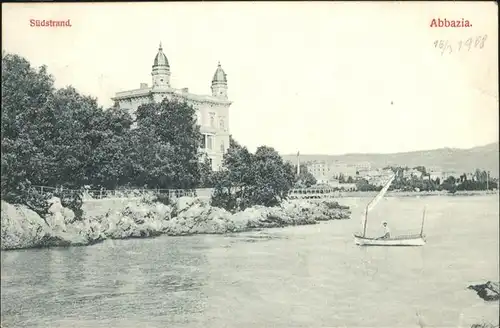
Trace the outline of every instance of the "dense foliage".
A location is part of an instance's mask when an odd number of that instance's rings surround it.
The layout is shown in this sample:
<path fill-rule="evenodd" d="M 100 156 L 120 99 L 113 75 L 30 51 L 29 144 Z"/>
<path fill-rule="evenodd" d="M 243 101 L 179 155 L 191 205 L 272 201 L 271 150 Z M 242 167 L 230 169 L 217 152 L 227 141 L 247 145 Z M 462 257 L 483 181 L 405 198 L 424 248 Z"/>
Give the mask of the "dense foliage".
<path fill-rule="evenodd" d="M 309 172 L 306 165 L 302 164 L 301 166 L 300 164 L 300 170 L 299 174 L 296 179 L 295 186 L 295 187 L 300 188 L 307 188 L 312 186 L 316 184 L 317 182 L 316 178 Z M 295 168 L 297 167 L 296 165 Z"/>
<path fill-rule="evenodd" d="M 340 184 L 341 183 L 355 183 L 355 179 L 354 181 L 353 177 L 349 176 L 346 178 L 344 174 L 340 173 L 338 179 Z"/>
<path fill-rule="evenodd" d="M 370 184 L 368 180 L 364 179 L 358 179 L 358 181 L 356 181 L 356 189 L 359 191 L 380 191 L 382 188 L 382 186 L 378 186 L 376 185 Z"/>
<path fill-rule="evenodd" d="M 1 199 L 15 203 L 28 203 L 33 196 L 31 186 L 53 186 L 80 191 L 85 185 L 93 189 L 115 189 L 121 187 L 141 187 L 171 189 L 185 189 L 212 183 L 210 170 L 200 156 L 201 134 L 195 122 L 195 109 L 186 103 L 174 100 L 144 105 L 138 109 L 135 122 L 127 111 L 118 108 L 102 109 L 94 98 L 81 95 L 71 86 L 57 90 L 54 86 L 54 80 L 47 72 L 47 67 L 33 68 L 27 60 L 17 55 L 3 54 L 2 61 L 1 173 Z M 77 207 L 79 194 L 66 201 Z M 31 194 L 26 194 L 29 189 Z"/>
<path fill-rule="evenodd" d="M 247 148 L 240 145 L 231 138 L 229 148 L 223 159 L 223 170 L 217 173 L 214 179 L 215 184 L 214 193 L 212 197 L 212 205 L 225 208 L 232 211 L 241 210 L 254 205 L 275 206 L 283 199 L 287 197 L 289 191 L 297 180 L 294 166 L 288 162 L 284 162 L 281 156 L 272 148 L 264 146 L 259 147 L 254 154 L 250 153 Z"/>

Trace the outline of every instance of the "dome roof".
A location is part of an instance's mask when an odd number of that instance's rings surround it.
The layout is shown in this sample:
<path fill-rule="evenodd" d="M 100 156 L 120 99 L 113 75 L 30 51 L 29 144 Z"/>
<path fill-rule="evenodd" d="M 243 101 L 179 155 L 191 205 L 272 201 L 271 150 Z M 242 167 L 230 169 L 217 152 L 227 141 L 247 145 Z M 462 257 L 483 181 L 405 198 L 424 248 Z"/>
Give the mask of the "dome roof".
<path fill-rule="evenodd" d="M 217 82 L 222 82 L 227 83 L 227 79 L 226 74 L 222 68 L 220 62 L 219 63 L 212 80 L 212 83 Z"/>
<path fill-rule="evenodd" d="M 154 62 L 153 66 L 165 66 L 169 67 L 169 63 L 167 58 L 163 51 L 161 43 L 160 43 L 159 47 L 158 52 L 154 60 Z"/>

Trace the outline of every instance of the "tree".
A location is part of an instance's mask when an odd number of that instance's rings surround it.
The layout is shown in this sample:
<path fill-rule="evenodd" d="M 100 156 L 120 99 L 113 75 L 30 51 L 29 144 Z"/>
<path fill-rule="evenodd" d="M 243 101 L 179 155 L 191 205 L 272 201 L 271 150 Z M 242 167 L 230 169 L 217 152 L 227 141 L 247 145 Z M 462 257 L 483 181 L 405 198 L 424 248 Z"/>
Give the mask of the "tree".
<path fill-rule="evenodd" d="M 364 179 L 359 179 L 356 183 L 357 190 L 365 192 L 366 191 L 380 191 L 382 188 L 382 186 L 377 186 L 370 184 L 368 180 Z"/>
<path fill-rule="evenodd" d="M 229 210 L 235 210 L 248 206 L 243 203 L 249 198 L 251 186 L 256 185 L 255 175 L 252 171 L 253 157 L 246 147 L 242 146 L 238 143 L 230 136 L 230 140 L 228 149 L 223 158 L 223 170 L 214 174 L 214 191 L 211 202 L 213 206 L 217 206 Z"/>
<path fill-rule="evenodd" d="M 451 192 L 456 192 L 457 188 L 456 184 L 456 180 L 455 177 L 451 176 L 449 176 L 443 181 L 442 185 L 442 189 Z"/>
<path fill-rule="evenodd" d="M 133 142 L 132 171 L 140 178 L 134 183 L 144 185 L 154 188 L 188 189 L 196 187 L 201 178 L 200 169 L 202 137 L 195 118 L 195 109 L 184 101 L 172 100 L 166 98 L 160 103 L 151 103 L 140 106 L 137 110 L 136 115 L 137 128 L 133 131 L 132 138 Z"/>
<path fill-rule="evenodd" d="M 422 173 L 422 176 L 427 176 L 427 172 L 425 166 L 418 166 L 414 167 L 414 169 Z"/>
<path fill-rule="evenodd" d="M 94 156 L 99 156 L 98 147 L 110 141 L 108 137 L 113 136 L 113 131 L 106 130 L 103 125 L 117 123 L 105 119 L 105 115 L 94 98 L 80 95 L 73 87 L 55 90 L 52 77 L 48 74 L 45 67 L 38 69 L 32 68 L 27 60 L 16 55 L 9 55 L 2 57 L 2 199 L 16 203 L 42 204 L 43 200 L 38 201 L 34 198 L 46 197 L 34 192 L 30 185 L 61 186 L 77 189 L 83 185 L 95 182 L 91 173 L 96 173 L 96 168 L 90 165 Z M 80 192 L 72 194 L 60 195 L 63 205 L 73 207 L 81 205 Z M 111 151 L 107 155 L 114 155 Z"/>
<path fill-rule="evenodd" d="M 283 199 L 287 197 L 289 191 L 293 186 L 296 176 L 293 166 L 288 162 L 284 162 L 282 158 L 277 151 L 270 147 L 264 146 L 258 147 L 254 156 L 253 167 L 253 172 L 257 173 L 256 180 L 255 190 L 252 203 L 257 205 L 272 206 L 277 205 Z"/>
<path fill-rule="evenodd" d="M 293 165 L 288 162 L 284 162 L 282 158 L 273 148 L 265 146 L 258 147 L 254 155 L 250 153 L 247 148 L 240 145 L 231 138 L 229 148 L 227 152 L 224 156 L 223 165 L 223 170 L 215 175 L 215 189 L 212 198 L 212 205 L 221 207 L 231 210 L 241 210 L 254 205 L 273 206 L 279 204 L 281 200 L 285 199 L 297 178 Z"/>
<path fill-rule="evenodd" d="M 213 188 L 214 186 L 215 173 L 212 169 L 212 165 L 210 160 L 206 155 L 200 163 L 199 162 L 200 180 L 198 186 L 202 188 Z"/>
<path fill-rule="evenodd" d="M 87 137 L 93 140 L 93 150 L 86 166 L 86 173 L 89 183 L 87 184 L 97 188 L 114 189 L 127 184 L 131 182 L 132 175 L 130 171 L 130 157 L 132 146 L 132 136 L 130 130 L 132 123 L 132 118 L 126 110 L 115 108 L 111 108 L 103 112 L 94 123 L 96 128 L 90 131 Z"/>
<path fill-rule="evenodd" d="M 34 166 L 41 160 L 40 149 L 32 140 L 36 133 L 33 128 L 40 117 L 40 110 L 51 96 L 54 89 L 53 79 L 46 71 L 46 66 L 38 69 L 32 68 L 29 62 L 20 56 L 2 53 L 2 82 L 1 139 L 2 166 L 1 175 L 2 198 L 8 200 L 7 192 L 15 192 L 20 183 L 28 183 L 36 177 Z"/>
<path fill-rule="evenodd" d="M 55 187 L 59 186 L 79 190 L 86 185 L 95 188 L 115 189 L 121 186 L 143 186 L 147 184 L 153 188 L 193 188 L 201 183 L 201 172 L 207 171 L 206 162 L 201 160 L 201 134 L 195 120 L 195 111 L 193 107 L 181 101 L 166 99 L 159 104 L 142 105 L 137 112 L 137 129 L 131 129 L 133 121 L 129 113 L 116 106 L 107 110 L 102 109 L 95 98 L 81 95 L 72 86 L 57 90 L 53 87 L 53 79 L 47 72 L 45 66 L 38 69 L 31 67 L 27 60 L 16 55 L 7 54 L 2 57 L 2 99 L 1 144 L 2 158 L 1 187 L 2 199 L 16 203 L 44 203 L 28 199 L 35 197 L 31 185 L 38 185 Z M 70 204 L 78 204 L 80 195 L 78 191 L 71 200 Z M 210 180 L 208 172 L 203 179 Z"/>
<path fill-rule="evenodd" d="M 298 176 L 297 175 L 296 185 L 299 186 L 303 186 L 307 188 L 311 186 L 316 184 L 317 182 L 316 178 L 309 172 L 306 165 L 302 164 L 301 166 L 300 164 L 300 172 Z"/>

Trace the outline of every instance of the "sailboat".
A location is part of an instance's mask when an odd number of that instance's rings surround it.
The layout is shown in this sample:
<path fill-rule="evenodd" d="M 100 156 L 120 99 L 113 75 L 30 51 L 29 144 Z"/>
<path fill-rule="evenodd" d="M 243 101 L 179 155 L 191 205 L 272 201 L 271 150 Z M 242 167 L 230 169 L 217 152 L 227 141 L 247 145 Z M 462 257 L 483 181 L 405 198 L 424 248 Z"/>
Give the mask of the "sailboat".
<path fill-rule="evenodd" d="M 390 179 L 386 183 L 378 194 L 370 201 L 366 207 L 363 222 L 363 231 L 362 235 L 358 234 L 354 234 L 354 238 L 355 244 L 363 246 L 423 246 L 426 242 L 423 231 L 425 216 L 425 207 L 424 209 L 420 234 L 395 236 L 388 238 L 371 238 L 366 236 L 366 227 L 368 218 L 368 214 L 378 203 L 385 195 L 396 176 L 397 175 L 392 175 Z"/>

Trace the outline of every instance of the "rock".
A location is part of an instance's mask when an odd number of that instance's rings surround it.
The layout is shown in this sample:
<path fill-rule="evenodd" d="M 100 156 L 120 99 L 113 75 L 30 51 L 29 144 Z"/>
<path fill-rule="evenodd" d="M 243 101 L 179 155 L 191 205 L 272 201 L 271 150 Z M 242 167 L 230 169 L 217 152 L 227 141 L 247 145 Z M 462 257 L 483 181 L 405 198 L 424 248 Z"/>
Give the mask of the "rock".
<path fill-rule="evenodd" d="M 151 197 L 135 200 L 84 203 L 82 217 L 77 219 L 71 210 L 63 207 L 59 199 L 53 198 L 50 202 L 49 213 L 43 218 L 24 206 L 15 206 L 2 201 L 2 213 L 1 220 L 2 226 L 1 245 L 2 249 L 10 249 L 55 246 L 86 245 L 93 244 L 106 239 L 118 239 L 148 237 L 164 234 L 172 235 L 211 234 L 221 234 L 229 232 L 240 232 L 253 229 L 281 227 L 293 225 L 314 224 L 318 221 L 349 218 L 349 212 L 335 202 L 323 202 L 313 203 L 303 200 L 283 201 L 280 206 L 271 207 L 255 206 L 234 214 L 220 208 L 212 207 L 207 199 L 188 197 L 179 197 L 171 206 L 156 202 Z"/>
<path fill-rule="evenodd" d="M 112 239 L 134 238 L 156 236 L 164 233 L 166 226 L 166 221 L 171 219 L 172 207 L 159 203 L 144 202 L 140 201 L 131 201 L 123 204 L 121 208 L 115 209 L 106 213 L 105 217 L 102 221 L 102 229 L 105 236 Z"/>
<path fill-rule="evenodd" d="M 12 205 L 4 201 L 1 201 L 1 249 L 16 249 L 36 247 L 42 247 L 50 236 L 51 231 L 46 222 L 35 212 L 24 206 L 20 206 Z"/>
<path fill-rule="evenodd" d="M 175 212 L 178 214 L 183 212 L 187 210 L 192 207 L 195 203 L 201 203 L 201 200 L 200 202 L 196 202 L 196 199 L 191 197 L 183 196 L 184 197 L 177 198 L 175 202 Z"/>
<path fill-rule="evenodd" d="M 62 212 L 64 207 L 63 207 L 59 198 L 54 197 L 48 201 L 50 205 L 51 204 L 48 210 L 48 215 L 46 215 L 45 220 L 46 222 L 52 230 L 64 232 L 66 230 L 66 226 L 63 213 Z"/>
<path fill-rule="evenodd" d="M 78 246 L 95 244 L 96 243 L 106 239 L 106 237 L 99 222 L 86 218 L 80 221 L 76 221 L 72 224 L 67 226 L 67 232 L 71 234 L 71 245 Z"/>
<path fill-rule="evenodd" d="M 475 324 L 471 325 L 471 328 L 500 328 L 500 326 L 491 324 L 489 323 L 484 323 L 480 324 Z"/>
<path fill-rule="evenodd" d="M 172 211 L 172 207 L 165 205 L 161 203 L 156 203 L 155 206 L 154 211 L 159 220 L 170 220 L 171 218 Z"/>
<path fill-rule="evenodd" d="M 67 226 L 67 224 L 71 224 L 75 222 L 76 217 L 74 213 L 71 209 L 67 208 L 62 208 L 62 209 L 61 213 L 64 219 L 64 222 Z"/>
<path fill-rule="evenodd" d="M 213 207 L 206 201 L 195 198 L 187 197 L 181 197 L 176 200 L 172 213 L 176 214 L 176 216 L 170 219 L 166 226 L 165 233 L 172 235 L 208 234 L 218 234 L 227 232 L 233 229 L 229 219 L 230 213 L 223 209 Z"/>
<path fill-rule="evenodd" d="M 475 290 L 479 297 L 486 301 L 497 301 L 500 299 L 499 288 L 499 284 L 498 282 L 494 282 L 488 281 L 488 282 L 484 284 L 472 285 L 468 286 L 468 290 L 469 289 Z"/>

